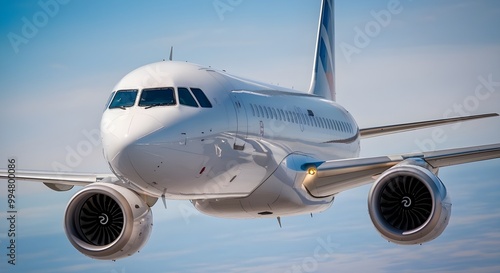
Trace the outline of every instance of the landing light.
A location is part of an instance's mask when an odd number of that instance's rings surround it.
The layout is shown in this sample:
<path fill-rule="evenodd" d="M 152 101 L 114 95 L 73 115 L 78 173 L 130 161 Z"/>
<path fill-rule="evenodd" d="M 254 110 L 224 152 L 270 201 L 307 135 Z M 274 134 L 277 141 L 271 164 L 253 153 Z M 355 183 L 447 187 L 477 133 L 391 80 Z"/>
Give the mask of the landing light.
<path fill-rule="evenodd" d="M 314 167 L 310 167 L 309 169 L 308 167 L 307 173 L 310 175 L 315 175 L 317 173 L 317 169 Z"/>

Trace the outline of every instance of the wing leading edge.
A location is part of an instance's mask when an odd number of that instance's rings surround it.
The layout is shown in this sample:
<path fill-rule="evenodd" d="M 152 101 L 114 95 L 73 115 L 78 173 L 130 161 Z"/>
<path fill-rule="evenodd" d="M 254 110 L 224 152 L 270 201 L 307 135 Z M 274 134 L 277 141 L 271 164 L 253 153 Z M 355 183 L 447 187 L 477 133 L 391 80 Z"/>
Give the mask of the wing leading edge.
<path fill-rule="evenodd" d="M 367 184 L 372 183 L 377 176 L 392 167 L 405 160 L 415 158 L 422 159 L 428 163 L 431 167 L 436 168 L 498 158 L 500 158 L 500 144 L 496 144 L 479 146 L 419 153 L 363 158 L 358 158 L 343 160 L 326 161 L 317 167 L 316 174 L 308 177 L 304 182 L 304 186 L 312 196 L 321 197 L 333 195 L 343 191 Z"/>
<path fill-rule="evenodd" d="M 367 138 L 390 134 L 415 130 L 420 129 L 433 127 L 448 124 L 477 119 L 493 117 L 500 116 L 496 113 L 491 113 L 489 114 L 485 114 L 469 116 L 452 118 L 434 120 L 401 124 L 375 127 L 360 129 L 360 138 Z"/>
<path fill-rule="evenodd" d="M 110 182 L 118 179 L 112 174 L 91 174 L 69 173 L 52 172 L 32 171 L 15 171 L 15 180 L 31 181 L 42 182 L 48 187 L 53 190 L 58 191 L 66 191 L 71 189 L 75 186 L 85 186 L 97 182 Z M 0 179 L 8 179 L 9 173 L 5 170 L 0 170 Z"/>

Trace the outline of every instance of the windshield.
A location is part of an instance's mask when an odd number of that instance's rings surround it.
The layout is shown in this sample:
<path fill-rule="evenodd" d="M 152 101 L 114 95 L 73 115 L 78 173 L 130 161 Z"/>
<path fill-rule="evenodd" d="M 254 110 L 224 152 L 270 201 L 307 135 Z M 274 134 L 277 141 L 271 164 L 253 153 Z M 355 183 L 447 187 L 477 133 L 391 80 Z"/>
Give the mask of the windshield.
<path fill-rule="evenodd" d="M 138 90 L 134 89 L 135 90 L 121 90 L 117 91 L 109 107 L 109 109 L 120 108 L 125 109 L 126 107 L 130 107 L 134 105 Z"/>
<path fill-rule="evenodd" d="M 198 107 L 198 105 L 196 101 L 188 89 L 186 88 L 179 87 L 178 89 L 179 101 L 180 104 L 183 105 L 194 107 Z"/>
<path fill-rule="evenodd" d="M 139 105 L 148 108 L 158 106 L 176 105 L 176 102 L 174 90 L 171 86 L 166 88 L 159 88 L 143 89 L 142 93 L 140 98 Z"/>
<path fill-rule="evenodd" d="M 201 89 L 197 88 L 191 88 L 191 90 L 199 102 L 201 106 L 201 107 L 208 108 L 212 108 L 212 105 L 209 100 Z"/>

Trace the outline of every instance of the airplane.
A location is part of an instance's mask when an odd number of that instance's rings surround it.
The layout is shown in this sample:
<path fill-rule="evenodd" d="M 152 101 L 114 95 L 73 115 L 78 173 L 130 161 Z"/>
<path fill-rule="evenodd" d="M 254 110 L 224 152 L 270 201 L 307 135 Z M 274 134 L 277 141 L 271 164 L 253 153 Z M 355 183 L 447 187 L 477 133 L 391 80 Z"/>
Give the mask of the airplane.
<path fill-rule="evenodd" d="M 93 259 L 116 260 L 130 256 L 139 251 L 147 242 L 153 226 L 152 208 L 160 198 L 166 207 L 166 199 L 189 200 L 198 211 L 211 216 L 231 218 L 277 218 L 280 225 L 281 217 L 323 212 L 331 207 L 338 193 L 367 184 L 372 184 L 368 199 L 369 214 L 375 228 L 383 238 L 397 244 L 421 244 L 435 239 L 445 230 L 451 215 L 451 201 L 444 185 L 437 175 L 439 168 L 500 157 L 500 143 L 495 144 L 426 152 L 360 158 L 361 139 L 484 118 L 497 117 L 496 113 L 364 128 L 359 128 L 353 116 L 336 101 L 334 54 L 334 0 L 322 0 L 311 84 L 309 92 L 301 92 L 236 76 L 205 66 L 170 59 L 140 67 L 123 77 L 113 89 L 102 116 L 100 129 L 104 156 L 111 170 L 111 174 L 87 174 L 16 170 L 15 179 L 42 182 L 54 191 L 67 191 L 76 186 L 84 187 L 69 200 L 64 217 L 64 229 L 69 241 L 79 252 Z M 0 178 L 9 178 L 8 170 L 0 170 Z"/>

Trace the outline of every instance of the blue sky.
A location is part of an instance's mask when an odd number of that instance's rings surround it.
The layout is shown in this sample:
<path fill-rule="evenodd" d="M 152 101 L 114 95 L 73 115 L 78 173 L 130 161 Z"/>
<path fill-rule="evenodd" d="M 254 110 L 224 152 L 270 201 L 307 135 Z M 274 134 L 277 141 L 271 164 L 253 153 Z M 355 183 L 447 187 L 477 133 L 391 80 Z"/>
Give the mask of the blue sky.
<path fill-rule="evenodd" d="M 99 143 L 95 145 L 91 136 L 99 126 L 103 106 L 113 86 L 128 72 L 142 65 L 168 58 L 170 46 L 174 46 L 174 59 L 207 65 L 236 74 L 300 90 L 308 89 L 312 66 L 320 0 L 164 1 L 65 1 L 49 15 L 37 1 L 0 1 L 0 76 L 2 103 L 0 110 L 0 161 L 14 155 L 19 161 L 18 169 L 50 170 L 59 163 L 76 172 L 108 172 Z M 500 182 L 500 159 L 440 169 L 440 176 L 450 193 L 454 207 L 449 226 L 439 238 L 421 246 L 399 246 L 385 242 L 372 227 L 366 208 L 369 185 L 339 194 L 331 209 L 312 218 L 306 215 L 282 219 L 283 229 L 272 219 L 248 220 L 230 220 L 209 217 L 196 212 L 188 202 L 169 201 L 167 211 L 160 205 L 153 207 L 154 223 L 152 236 L 143 250 L 132 257 L 115 262 L 97 261 L 86 258 L 74 249 L 67 240 L 62 225 L 65 205 L 76 190 L 64 193 L 53 192 L 38 183 L 18 182 L 18 266 L 9 266 L 6 261 L 6 197 L 3 183 L 0 198 L 0 272 L 137 272 L 147 267 L 149 272 L 332 272 L 350 272 L 369 268 L 371 272 L 500 272 Z M 348 109 L 363 127 L 470 114 L 500 112 L 500 3 L 492 0 L 349 1 L 337 0 L 336 5 L 336 73 L 338 101 Z M 441 127 L 443 137 L 433 139 L 437 128 L 366 140 L 362 144 L 362 156 L 368 156 L 496 143 L 500 142 L 500 118 Z M 371 33 L 354 55 L 347 56 L 340 47 L 355 46 L 358 32 Z M 70 154 L 85 142 L 92 143 L 91 151 L 77 159 L 68 160 Z M 389 21 L 378 21 L 375 15 L 387 10 L 390 4 L 396 2 L 397 12 L 391 13 Z M 38 24 L 36 34 L 24 35 L 22 31 L 26 22 Z M 234 3 L 225 13 L 218 13 L 213 3 Z M 14 34 L 24 38 L 23 43 L 14 46 L 9 38 Z M 314 257 L 317 252 L 328 256 Z"/>

